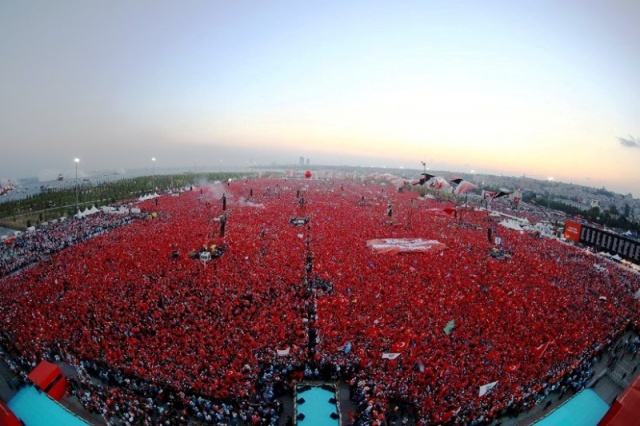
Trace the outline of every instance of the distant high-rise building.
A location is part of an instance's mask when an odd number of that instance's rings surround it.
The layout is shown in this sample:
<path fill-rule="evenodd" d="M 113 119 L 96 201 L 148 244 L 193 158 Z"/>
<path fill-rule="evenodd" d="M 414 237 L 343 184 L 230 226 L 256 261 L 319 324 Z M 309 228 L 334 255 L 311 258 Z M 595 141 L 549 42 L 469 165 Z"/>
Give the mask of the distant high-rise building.
<path fill-rule="evenodd" d="M 303 156 L 300 156 L 299 159 L 299 164 L 300 166 L 304 166 L 305 162 L 305 160 Z"/>
<path fill-rule="evenodd" d="M 306 160 L 306 165 L 309 166 L 310 164 L 310 160 L 308 157 Z"/>

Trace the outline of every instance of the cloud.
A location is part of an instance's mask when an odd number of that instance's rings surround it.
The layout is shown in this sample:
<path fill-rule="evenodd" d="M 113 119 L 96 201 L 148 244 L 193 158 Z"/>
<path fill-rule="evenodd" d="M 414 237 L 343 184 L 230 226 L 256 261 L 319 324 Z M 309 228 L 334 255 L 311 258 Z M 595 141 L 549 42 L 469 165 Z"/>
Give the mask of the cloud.
<path fill-rule="evenodd" d="M 619 137 L 618 140 L 623 146 L 633 148 L 640 148 L 640 140 L 637 139 L 629 135 L 628 138 Z"/>

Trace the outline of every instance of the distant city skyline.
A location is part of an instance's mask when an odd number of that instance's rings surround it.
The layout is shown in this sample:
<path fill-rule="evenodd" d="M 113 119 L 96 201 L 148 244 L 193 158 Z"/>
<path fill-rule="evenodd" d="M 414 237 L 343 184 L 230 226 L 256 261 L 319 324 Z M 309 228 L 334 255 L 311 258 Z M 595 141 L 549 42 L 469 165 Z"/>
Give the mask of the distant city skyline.
<path fill-rule="evenodd" d="M 40 170 L 72 170 L 76 156 L 83 171 L 151 168 L 151 157 L 157 158 L 156 167 L 225 168 L 259 162 L 297 164 L 300 157 L 311 158 L 310 167 L 320 164 L 401 167 L 420 169 L 422 160 L 432 169 L 534 177 L 608 189 L 640 198 L 640 35 L 640 3 L 621 0 L 512 2 L 282 2 L 139 1 L 121 2 L 53 1 L 8 1 L 0 4 L 0 50 L 4 66 L 0 68 L 0 178 L 36 176 Z"/>

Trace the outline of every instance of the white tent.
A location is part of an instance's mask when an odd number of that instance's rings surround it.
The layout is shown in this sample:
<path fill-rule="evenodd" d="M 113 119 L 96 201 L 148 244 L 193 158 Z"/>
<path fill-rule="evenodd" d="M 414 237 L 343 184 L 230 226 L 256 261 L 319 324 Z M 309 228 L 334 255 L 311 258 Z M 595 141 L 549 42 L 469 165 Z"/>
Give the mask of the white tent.
<path fill-rule="evenodd" d="M 155 198 L 159 197 L 159 194 L 158 194 L 154 192 L 153 194 L 149 194 L 139 197 L 139 201 L 144 201 Z"/>
<path fill-rule="evenodd" d="M 77 218 L 81 218 L 100 212 L 100 210 L 95 207 L 95 204 L 91 209 L 87 208 L 85 208 L 83 212 L 78 211 L 78 213 L 74 216 Z"/>

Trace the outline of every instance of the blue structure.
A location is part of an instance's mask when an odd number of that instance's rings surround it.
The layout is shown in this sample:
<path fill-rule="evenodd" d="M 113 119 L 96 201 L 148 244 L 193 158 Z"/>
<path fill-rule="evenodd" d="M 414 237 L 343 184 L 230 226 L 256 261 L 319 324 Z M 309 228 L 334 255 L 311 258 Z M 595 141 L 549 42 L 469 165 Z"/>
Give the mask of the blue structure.
<path fill-rule="evenodd" d="M 543 419 L 534 424 L 537 426 L 596 426 L 610 408 L 592 389 L 585 389 L 577 394 L 572 398 Z"/>
<path fill-rule="evenodd" d="M 28 386 L 21 389 L 10 401 L 7 405 L 19 419 L 23 421 L 26 426 L 48 426 L 55 425 L 78 426 L 87 426 L 88 423 L 67 410 L 62 406 L 52 399 L 45 393 L 40 391 L 33 386 Z"/>
<path fill-rule="evenodd" d="M 305 401 L 296 403 L 298 420 L 297 425 L 322 426 L 339 426 L 339 418 L 336 403 L 336 392 L 317 386 L 312 387 L 304 386 L 297 386 L 297 401 Z"/>

